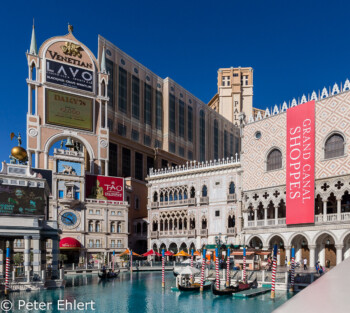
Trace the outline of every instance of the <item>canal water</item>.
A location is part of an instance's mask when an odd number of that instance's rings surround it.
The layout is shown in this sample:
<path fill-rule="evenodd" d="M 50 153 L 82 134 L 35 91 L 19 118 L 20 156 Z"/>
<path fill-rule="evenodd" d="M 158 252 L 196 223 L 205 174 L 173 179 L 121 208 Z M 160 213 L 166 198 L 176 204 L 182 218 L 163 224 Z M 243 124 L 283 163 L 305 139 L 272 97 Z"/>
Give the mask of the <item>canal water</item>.
<path fill-rule="evenodd" d="M 121 313 L 125 312 L 132 313 L 153 313 L 164 312 L 168 313 L 187 312 L 218 312 L 223 313 L 227 312 L 244 313 L 269 313 L 286 301 L 291 296 L 284 292 L 277 292 L 275 300 L 270 299 L 270 293 L 249 299 L 235 299 L 230 296 L 214 296 L 211 291 L 206 291 L 202 294 L 191 292 L 177 292 L 171 291 L 171 287 L 175 286 L 175 279 L 172 273 L 166 273 L 166 288 L 162 291 L 161 284 L 161 272 L 143 272 L 134 274 L 122 273 L 116 280 L 100 281 L 97 275 L 77 276 L 67 277 L 67 284 L 65 289 L 14 293 L 8 297 L 13 307 L 9 312 L 85 312 L 108 313 Z M 0 302 L 4 300 L 2 295 Z"/>

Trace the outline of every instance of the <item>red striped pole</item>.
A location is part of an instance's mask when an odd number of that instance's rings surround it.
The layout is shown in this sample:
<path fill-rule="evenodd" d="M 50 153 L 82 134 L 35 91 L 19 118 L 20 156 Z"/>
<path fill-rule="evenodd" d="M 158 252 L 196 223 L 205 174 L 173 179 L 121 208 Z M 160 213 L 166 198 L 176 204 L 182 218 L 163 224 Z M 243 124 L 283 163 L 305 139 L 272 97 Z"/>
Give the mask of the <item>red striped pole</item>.
<path fill-rule="evenodd" d="M 165 288 L 165 253 L 163 248 L 162 251 L 162 288 Z"/>
<path fill-rule="evenodd" d="M 220 289 L 220 284 L 219 269 L 219 257 L 218 248 L 216 248 L 216 258 L 215 262 L 216 272 L 216 289 Z"/>
<path fill-rule="evenodd" d="M 191 268 L 193 268 L 193 255 L 194 251 L 192 248 L 191 253 Z M 191 283 L 193 283 L 193 275 L 191 275 L 190 278 Z"/>
<path fill-rule="evenodd" d="M 243 282 L 247 281 L 246 280 L 246 249 L 244 246 L 243 251 Z"/>
<path fill-rule="evenodd" d="M 275 281 L 276 277 L 277 259 L 277 244 L 274 245 L 273 256 L 272 274 L 271 295 L 271 298 L 274 299 L 275 297 Z"/>
<path fill-rule="evenodd" d="M 200 291 L 203 291 L 204 281 L 205 264 L 206 260 L 206 250 L 207 249 L 203 248 L 203 256 L 202 263 L 201 274 L 200 287 Z"/>
<path fill-rule="evenodd" d="M 230 285 L 230 248 L 228 248 L 227 251 L 227 269 L 226 282 L 226 286 L 229 287 Z"/>
<path fill-rule="evenodd" d="M 113 258 L 112 269 L 113 273 L 114 271 L 115 263 L 114 265 L 115 261 L 115 251 L 113 251 Z"/>
<path fill-rule="evenodd" d="M 290 291 L 293 292 L 294 292 L 294 284 L 295 268 L 295 251 L 294 247 L 292 247 L 291 252 L 291 284 Z"/>
<path fill-rule="evenodd" d="M 8 246 L 6 253 L 6 261 L 5 278 L 5 295 L 8 295 L 9 291 L 9 282 L 10 266 L 10 249 Z"/>

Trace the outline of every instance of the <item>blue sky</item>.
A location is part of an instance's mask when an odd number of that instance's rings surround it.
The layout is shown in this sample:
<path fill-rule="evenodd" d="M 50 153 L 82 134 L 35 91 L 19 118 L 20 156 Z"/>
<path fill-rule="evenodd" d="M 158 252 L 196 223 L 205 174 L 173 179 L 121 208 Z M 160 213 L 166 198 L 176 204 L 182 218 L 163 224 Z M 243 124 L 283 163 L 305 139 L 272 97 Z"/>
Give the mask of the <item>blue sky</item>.
<path fill-rule="evenodd" d="M 217 70 L 221 67 L 251 66 L 254 70 L 254 107 L 265 108 L 281 103 L 333 84 L 343 82 L 350 77 L 349 52 L 350 48 L 348 15 L 350 3 L 345 1 L 204 1 L 101 1 L 6 1 L 1 4 L 1 17 L 0 21 L 2 73 L 0 80 L 2 95 L 0 121 L 0 136 L 1 140 L 0 161 L 7 160 L 12 146 L 9 133 L 20 131 L 25 139 L 27 104 L 27 90 L 26 79 L 28 74 L 25 53 L 29 48 L 33 16 L 35 21 L 38 46 L 49 37 L 67 34 L 67 22 L 73 24 L 75 36 L 96 53 L 98 33 L 103 36 L 158 75 L 164 78 L 169 76 L 204 102 L 208 102 L 217 90 Z"/>

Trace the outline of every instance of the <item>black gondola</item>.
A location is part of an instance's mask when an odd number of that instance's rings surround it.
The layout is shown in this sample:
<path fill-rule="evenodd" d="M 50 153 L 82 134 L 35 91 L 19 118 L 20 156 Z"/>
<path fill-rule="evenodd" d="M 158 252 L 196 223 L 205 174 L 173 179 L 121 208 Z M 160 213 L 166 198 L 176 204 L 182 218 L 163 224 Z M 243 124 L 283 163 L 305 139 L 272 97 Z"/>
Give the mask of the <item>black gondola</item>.
<path fill-rule="evenodd" d="M 120 272 L 120 270 L 117 271 L 119 272 L 104 272 L 106 273 L 100 272 L 98 274 L 99 278 L 104 279 L 112 279 L 117 278 Z"/>
<path fill-rule="evenodd" d="M 178 288 L 181 291 L 200 291 L 200 285 L 199 283 L 195 283 L 187 286 L 181 286 L 179 283 Z M 203 290 L 209 290 L 211 288 L 212 282 L 206 281 L 203 286 Z"/>
<path fill-rule="evenodd" d="M 214 295 L 231 295 L 234 293 L 246 290 L 257 287 L 257 280 L 256 278 L 253 282 L 249 283 L 247 283 L 239 282 L 237 286 L 231 286 L 221 290 L 216 289 L 215 282 L 212 287 L 212 291 Z"/>

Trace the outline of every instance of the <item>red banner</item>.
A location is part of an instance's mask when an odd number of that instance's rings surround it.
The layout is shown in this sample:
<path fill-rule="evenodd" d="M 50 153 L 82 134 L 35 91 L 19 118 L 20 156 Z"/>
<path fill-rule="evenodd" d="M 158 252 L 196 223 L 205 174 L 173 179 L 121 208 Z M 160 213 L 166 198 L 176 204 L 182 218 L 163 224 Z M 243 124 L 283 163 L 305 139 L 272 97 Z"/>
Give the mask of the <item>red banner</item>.
<path fill-rule="evenodd" d="M 124 201 L 124 178 L 106 176 L 90 175 L 86 175 L 86 179 L 85 183 L 86 189 L 86 197 L 101 200 Z"/>
<path fill-rule="evenodd" d="M 287 134 L 286 179 L 286 224 L 314 223 L 314 190 L 315 156 L 315 100 L 287 109 Z"/>

